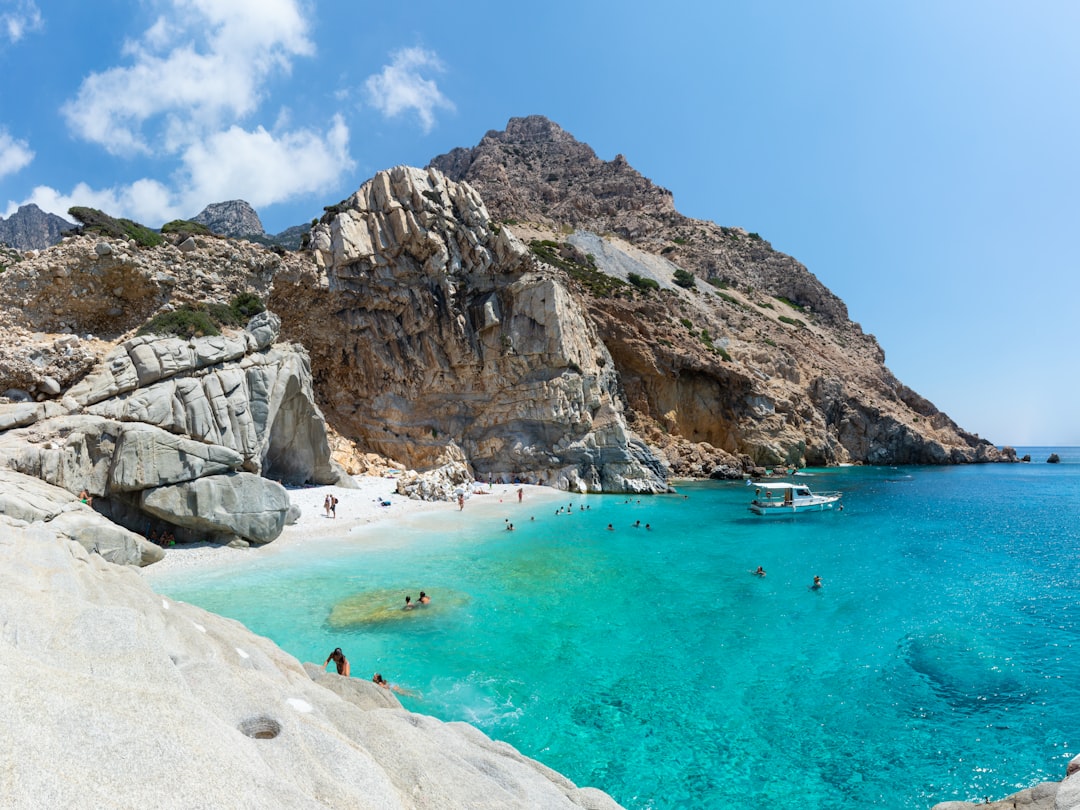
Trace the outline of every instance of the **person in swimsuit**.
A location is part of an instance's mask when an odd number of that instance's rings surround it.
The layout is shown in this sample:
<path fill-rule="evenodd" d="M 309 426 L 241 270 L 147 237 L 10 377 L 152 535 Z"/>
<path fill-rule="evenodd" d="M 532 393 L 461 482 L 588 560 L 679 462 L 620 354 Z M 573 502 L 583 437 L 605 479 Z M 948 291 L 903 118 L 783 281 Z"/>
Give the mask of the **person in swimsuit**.
<path fill-rule="evenodd" d="M 340 648 L 335 648 L 323 664 L 323 670 L 332 660 L 336 664 L 337 674 L 347 677 L 350 677 L 350 664 Z"/>

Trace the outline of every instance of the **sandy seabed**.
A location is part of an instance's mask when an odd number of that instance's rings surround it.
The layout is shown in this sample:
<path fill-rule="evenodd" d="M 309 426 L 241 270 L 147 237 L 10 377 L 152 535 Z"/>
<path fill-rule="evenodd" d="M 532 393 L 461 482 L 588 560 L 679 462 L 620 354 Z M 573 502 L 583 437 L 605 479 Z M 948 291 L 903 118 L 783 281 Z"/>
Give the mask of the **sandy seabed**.
<path fill-rule="evenodd" d="M 290 501 L 300 509 L 300 517 L 294 524 L 286 526 L 280 536 L 270 543 L 259 547 L 239 548 L 200 543 L 180 545 L 166 549 L 165 559 L 139 570 L 150 577 L 179 569 L 207 568 L 276 553 L 284 548 L 314 540 L 345 537 L 357 527 L 380 522 L 401 523 L 421 514 L 440 511 L 457 515 L 462 519 L 479 521 L 499 519 L 508 506 L 517 506 L 518 490 L 522 489 L 522 502 L 536 506 L 572 499 L 574 495 L 548 487 L 532 485 L 502 484 L 487 485 L 476 482 L 460 511 L 457 502 L 413 500 L 396 493 L 396 479 L 388 477 L 353 476 L 357 488 L 322 486 L 288 488 Z M 328 495 L 337 497 L 336 517 L 328 517 L 323 504 Z"/>

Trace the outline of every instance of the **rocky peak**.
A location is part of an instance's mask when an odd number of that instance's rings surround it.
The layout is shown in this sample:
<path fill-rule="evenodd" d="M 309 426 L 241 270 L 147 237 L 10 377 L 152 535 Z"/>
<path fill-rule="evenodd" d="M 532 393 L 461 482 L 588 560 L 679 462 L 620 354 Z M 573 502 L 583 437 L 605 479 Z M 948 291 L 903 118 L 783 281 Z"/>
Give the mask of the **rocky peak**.
<path fill-rule="evenodd" d="M 74 223 L 54 214 L 44 212 L 35 204 L 19 206 L 17 211 L 6 219 L 0 218 L 0 242 L 18 250 L 38 250 L 46 248 L 59 242 L 64 232 L 75 227 Z"/>
<path fill-rule="evenodd" d="M 241 199 L 207 205 L 192 221 L 204 225 L 216 234 L 237 238 L 266 235 L 258 213 L 247 203 Z"/>

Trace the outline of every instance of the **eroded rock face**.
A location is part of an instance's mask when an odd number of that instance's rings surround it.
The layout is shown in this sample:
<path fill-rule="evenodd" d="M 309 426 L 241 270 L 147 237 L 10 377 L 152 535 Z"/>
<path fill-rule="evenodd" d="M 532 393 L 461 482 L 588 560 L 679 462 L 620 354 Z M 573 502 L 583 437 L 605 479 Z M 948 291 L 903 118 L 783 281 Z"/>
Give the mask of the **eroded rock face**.
<path fill-rule="evenodd" d="M 50 530 L 52 524 L 15 525 L 0 513 L 0 693 L 4 694 L 5 807 L 39 807 L 44 799 L 56 807 L 146 808 L 151 806 L 305 808 L 446 810 L 536 808 L 614 810 L 619 806 L 599 789 L 579 788 L 559 774 L 463 723 L 448 723 L 405 711 L 390 693 L 365 680 L 323 674 L 308 664 L 318 683 L 295 658 L 233 621 L 155 594 L 139 572 L 115 565 Z"/>
<path fill-rule="evenodd" d="M 327 377 L 316 382 L 329 396 L 328 412 L 342 434 L 360 438 L 365 445 L 414 469 L 432 469 L 454 460 L 449 447 L 460 448 L 478 476 L 525 480 L 575 489 L 645 492 L 664 490 L 663 467 L 628 431 L 616 393 L 618 382 L 609 353 L 558 275 L 540 266 L 509 229 L 493 227 L 479 195 L 466 185 L 448 182 L 438 171 L 400 167 L 378 174 L 311 231 L 318 271 L 276 277 L 271 305 L 282 313 L 286 335 L 303 341 Z M 324 325 L 311 322 L 311 307 L 335 313 Z"/>
<path fill-rule="evenodd" d="M 849 319 L 846 306 L 798 261 L 773 249 L 759 234 L 687 217 L 677 212 L 671 194 L 637 173 L 621 155 L 608 162 L 543 116 L 511 119 L 505 130 L 488 132 L 477 146 L 436 157 L 430 165 L 479 191 L 494 219 L 534 239 L 547 241 L 561 257 L 587 263 L 615 282 L 598 285 L 567 280 L 613 358 L 632 427 L 654 446 L 661 447 L 673 471 L 682 474 L 704 470 L 704 458 L 724 454 L 716 466 L 788 465 L 946 463 L 1015 460 L 1015 455 L 966 432 L 891 375 L 877 341 Z M 672 282 L 679 270 L 689 275 L 682 285 Z"/>
<path fill-rule="evenodd" d="M 276 316 L 265 313 L 253 319 L 249 329 L 231 336 L 189 339 L 141 337 L 124 341 L 59 400 L 0 405 L 0 453 L 0 466 L 34 477 L 74 494 L 86 489 L 95 499 L 95 513 L 142 535 L 170 533 L 178 542 L 204 540 L 233 543 L 265 543 L 277 538 L 290 515 L 289 499 L 281 483 L 347 484 L 351 481 L 331 458 L 323 416 L 315 404 L 307 355 L 296 347 L 275 344 L 279 325 Z"/>

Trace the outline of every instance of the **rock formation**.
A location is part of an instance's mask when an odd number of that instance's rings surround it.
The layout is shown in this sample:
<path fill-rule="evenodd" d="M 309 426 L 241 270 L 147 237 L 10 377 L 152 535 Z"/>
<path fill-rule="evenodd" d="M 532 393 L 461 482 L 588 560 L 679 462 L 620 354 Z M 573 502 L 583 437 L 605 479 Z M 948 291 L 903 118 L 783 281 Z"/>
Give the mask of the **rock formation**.
<path fill-rule="evenodd" d="M 357 438 L 365 446 L 417 469 L 430 469 L 464 457 L 479 476 L 525 480 L 587 491 L 650 492 L 665 490 L 662 465 L 625 424 L 612 358 L 558 272 L 538 262 L 508 228 L 492 227 L 482 200 L 466 185 L 448 182 L 438 171 L 400 167 L 378 174 L 349 199 L 332 208 L 311 233 L 315 264 L 276 275 L 270 305 L 283 316 L 283 332 L 310 350 L 318 388 L 327 394 L 325 407 L 338 432 Z M 312 319 L 311 312 L 333 312 L 334 318 Z"/>
<path fill-rule="evenodd" d="M 265 236 L 264 227 L 256 211 L 244 200 L 233 200 L 209 205 L 190 220 L 203 225 L 216 234 L 237 238 L 245 238 L 253 236 Z"/>
<path fill-rule="evenodd" d="M 512 119 L 504 132 L 489 132 L 474 149 L 457 149 L 432 161 L 432 166 L 478 190 L 495 220 L 532 241 L 534 249 L 577 280 L 572 286 L 613 359 L 627 407 L 627 420 L 647 441 L 661 449 L 676 474 L 709 475 L 723 470 L 740 471 L 751 465 L 866 463 L 878 464 L 941 463 L 1012 460 L 1014 456 L 962 430 L 943 413 L 895 379 L 884 365 L 884 355 L 876 341 L 848 319 L 846 307 L 797 261 L 773 250 L 758 234 L 685 217 L 676 211 L 671 193 L 640 176 L 621 155 L 608 163 L 546 118 Z"/>
<path fill-rule="evenodd" d="M 59 242 L 64 232 L 74 228 L 75 224 L 54 214 L 44 212 L 35 204 L 19 206 L 17 211 L 6 219 L 0 217 L 0 244 L 4 244 L 21 251 L 43 249 Z"/>
<path fill-rule="evenodd" d="M 390 692 L 369 682 L 322 673 L 313 665 L 304 665 L 238 623 L 155 594 L 136 571 L 111 564 L 52 530 L 52 523 L 22 526 L 0 514 L 0 691 L 5 697 L 3 805 L 10 808 L 63 807 L 145 808 L 149 806 L 281 808 L 428 808 L 432 810 L 528 808 L 613 810 L 619 806 L 600 790 L 576 787 L 568 779 L 464 723 L 448 723 L 405 711 Z"/>
<path fill-rule="evenodd" d="M 85 491 L 93 498 L 93 511 L 143 536 L 170 534 L 179 541 L 205 540 L 236 544 L 269 542 L 280 534 L 292 510 L 282 483 L 346 483 L 350 480 L 330 458 L 324 420 L 314 401 L 307 356 L 297 347 L 275 345 L 279 324 L 272 313 L 262 313 L 236 336 L 180 338 L 135 337 L 124 341 L 58 399 L 0 404 L 0 468 L 28 475 L 73 494 Z M 144 564 L 154 559 L 144 551 L 124 554 L 123 562 Z M 13 515 L 15 507 L 4 507 L 1 512 Z"/>

